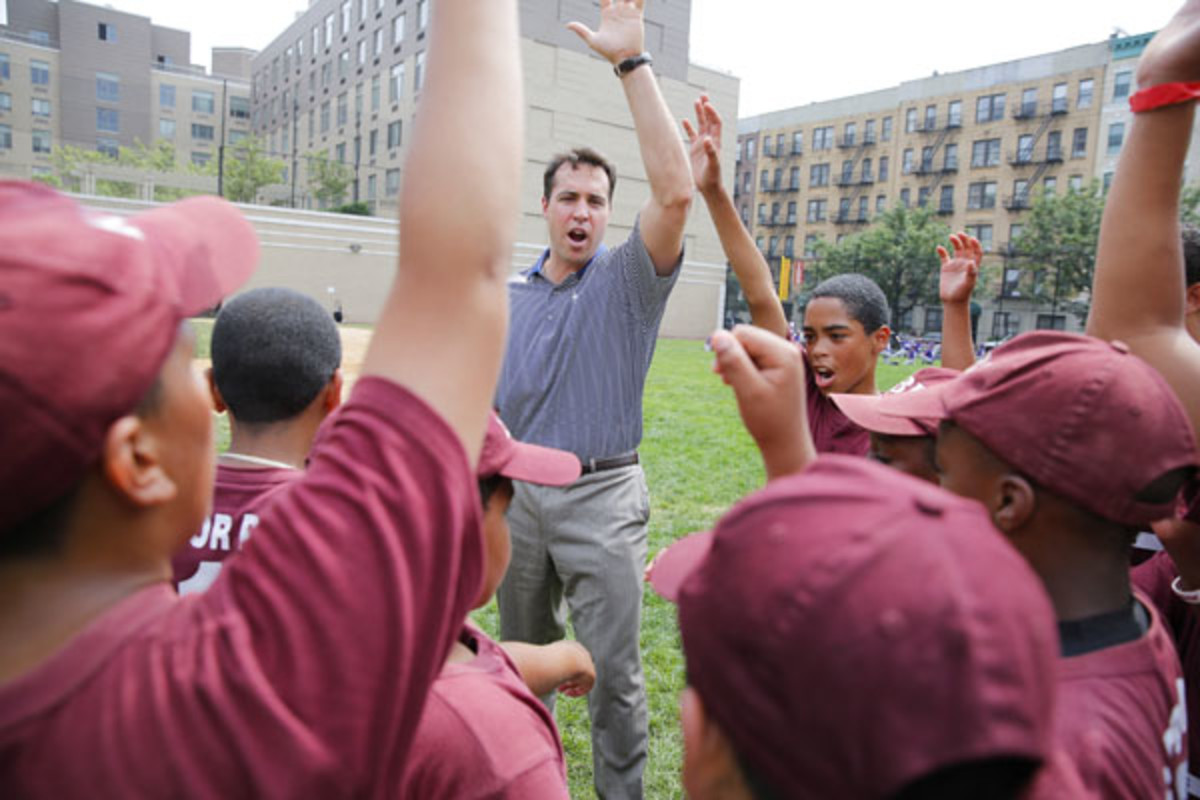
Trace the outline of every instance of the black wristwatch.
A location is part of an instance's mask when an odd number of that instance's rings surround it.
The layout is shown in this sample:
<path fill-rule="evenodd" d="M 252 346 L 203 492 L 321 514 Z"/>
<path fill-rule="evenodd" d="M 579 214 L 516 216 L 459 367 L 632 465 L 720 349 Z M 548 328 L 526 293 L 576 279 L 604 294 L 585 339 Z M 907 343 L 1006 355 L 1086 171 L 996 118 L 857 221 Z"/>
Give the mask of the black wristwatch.
<path fill-rule="evenodd" d="M 614 66 L 614 72 L 618 78 L 622 78 L 626 75 L 638 68 L 644 65 L 652 65 L 653 61 L 649 52 L 643 52 L 635 56 L 625 59 Z"/>

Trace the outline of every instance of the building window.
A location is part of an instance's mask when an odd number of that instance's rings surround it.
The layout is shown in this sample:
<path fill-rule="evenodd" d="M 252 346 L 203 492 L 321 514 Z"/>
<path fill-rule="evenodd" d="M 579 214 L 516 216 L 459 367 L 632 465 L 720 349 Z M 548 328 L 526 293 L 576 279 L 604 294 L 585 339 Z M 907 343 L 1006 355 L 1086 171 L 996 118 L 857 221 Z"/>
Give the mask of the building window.
<path fill-rule="evenodd" d="M 51 100 L 44 98 L 34 97 L 32 100 L 32 115 L 38 117 L 49 117 L 51 114 Z"/>
<path fill-rule="evenodd" d="M 956 128 L 962 125 L 962 100 L 954 100 L 949 103 L 948 110 L 947 127 Z"/>
<path fill-rule="evenodd" d="M 321 115 L 320 124 L 320 132 L 323 134 L 327 133 L 330 127 L 330 101 L 325 101 L 321 104 L 320 111 Z"/>
<path fill-rule="evenodd" d="M 249 135 L 247 132 L 235 130 L 229 132 L 229 140 L 230 144 L 236 144 L 247 139 Z M 286 153 L 288 149 L 288 132 L 285 128 L 282 132 L 282 146 L 281 151 Z M 269 150 L 268 155 L 277 155 L 273 147 Z"/>
<path fill-rule="evenodd" d="M 397 120 L 388 124 L 387 131 L 387 145 L 389 150 L 395 149 L 401 146 L 402 142 L 402 121 Z"/>
<path fill-rule="evenodd" d="M 248 98 L 237 96 L 229 98 L 229 113 L 231 118 L 240 119 L 250 119 L 250 103 Z M 284 102 L 286 114 L 286 91 Z"/>
<path fill-rule="evenodd" d="M 350 31 L 352 23 L 352 4 L 350 0 L 345 0 L 341 5 L 341 30 L 344 35 Z"/>
<path fill-rule="evenodd" d="M 1056 176 L 1050 176 L 1043 179 L 1043 191 L 1045 195 L 1052 195 L 1056 194 L 1057 180 Z"/>
<path fill-rule="evenodd" d="M 338 75 L 339 79 L 345 79 L 348 73 L 350 62 L 350 55 L 349 50 L 344 50 L 339 53 L 338 60 Z"/>
<path fill-rule="evenodd" d="M 1068 180 L 1068 193 L 1076 193 L 1082 190 L 1082 175 L 1071 175 Z"/>
<path fill-rule="evenodd" d="M 911 190 L 908 188 L 902 188 L 899 194 L 899 201 L 901 205 L 906 208 L 910 207 L 911 203 Z"/>
<path fill-rule="evenodd" d="M 813 129 L 813 150 L 824 150 L 832 148 L 834 136 L 832 125 Z"/>
<path fill-rule="evenodd" d="M 10 79 L 10 56 L 6 53 L 0 53 L 0 79 Z"/>
<path fill-rule="evenodd" d="M 794 131 L 792 139 L 792 155 L 801 155 L 803 151 L 803 131 Z"/>
<path fill-rule="evenodd" d="M 429 21 L 429 4 L 428 0 L 418 0 L 417 10 L 418 20 L 418 30 L 423 32 L 427 29 Z"/>
<path fill-rule="evenodd" d="M 192 111 L 198 113 L 202 113 L 213 114 L 215 109 L 214 95 L 211 91 L 192 90 Z"/>
<path fill-rule="evenodd" d="M 102 41 L 107 41 L 111 42 L 116 41 L 116 28 L 112 23 L 98 22 L 98 39 Z"/>
<path fill-rule="evenodd" d="M 923 130 L 931 131 L 937 128 L 937 109 L 936 105 L 926 105 L 923 126 Z"/>
<path fill-rule="evenodd" d="M 331 62 L 326 62 L 321 65 L 321 87 L 326 88 L 332 81 L 332 66 Z"/>
<path fill-rule="evenodd" d="M 971 183 L 968 188 L 968 209 L 991 209 L 995 207 L 996 195 L 996 182 L 978 182 L 976 183 Z"/>
<path fill-rule="evenodd" d="M 1111 184 L 1114 176 L 1114 172 L 1108 171 L 1103 174 L 1103 190 L 1106 194 L 1111 186 Z"/>
<path fill-rule="evenodd" d="M 208 165 L 211 160 L 211 154 L 207 152 L 197 151 L 191 153 L 191 163 L 195 166 L 203 168 Z"/>
<path fill-rule="evenodd" d="M 30 60 L 30 75 L 31 83 L 35 85 L 48 85 L 50 81 L 50 66 L 48 62 L 37 60 Z"/>
<path fill-rule="evenodd" d="M 359 40 L 357 47 L 357 64 L 361 67 L 366 63 L 367 57 L 367 42 L 364 40 Z"/>
<path fill-rule="evenodd" d="M 378 130 L 373 129 L 369 132 L 368 139 L 369 144 L 368 151 L 368 155 L 373 158 L 376 154 L 377 150 L 378 136 Z"/>
<path fill-rule="evenodd" d="M 375 30 L 373 37 L 373 56 L 377 58 L 381 55 L 383 49 L 384 39 L 384 29 L 380 28 Z"/>
<path fill-rule="evenodd" d="M 312 28 L 312 52 L 313 56 L 316 56 L 321 48 L 321 40 L 320 38 L 321 28 L 319 25 Z"/>
<path fill-rule="evenodd" d="M 789 176 L 789 190 L 800 190 L 800 168 L 796 166 L 790 167 Z"/>
<path fill-rule="evenodd" d="M 1071 158 L 1081 158 L 1086 157 L 1088 128 L 1076 128 L 1073 133 Z"/>
<path fill-rule="evenodd" d="M 375 201 L 377 194 L 377 176 L 373 174 L 368 176 L 367 185 L 367 197 L 368 201 Z"/>
<path fill-rule="evenodd" d="M 930 187 L 918 187 L 918 195 L 917 206 L 924 209 L 928 204 L 930 192 Z"/>
<path fill-rule="evenodd" d="M 347 122 L 348 118 L 348 98 L 347 93 L 343 92 L 337 96 L 336 117 L 338 127 L 344 126 Z"/>
<path fill-rule="evenodd" d="M 214 126 L 196 123 L 191 124 L 191 135 L 193 139 L 205 141 L 212 141 L 214 138 Z"/>
<path fill-rule="evenodd" d="M 757 138 L 751 138 L 746 141 L 747 151 L 747 159 L 752 160 L 756 157 L 756 150 Z"/>
<path fill-rule="evenodd" d="M 1020 323 L 1019 316 L 1011 312 L 1001 311 L 995 311 L 992 318 L 992 338 L 996 340 L 1005 340 L 1018 334 L 1020 330 Z M 1002 296 L 1017 296 L 1016 289 L 1016 280 L 1009 286 L 1006 275 L 1006 286 L 1009 291 Z M 1015 272 L 1019 278 L 1019 270 L 1009 270 Z"/>
<path fill-rule="evenodd" d="M 392 20 L 392 39 L 395 46 L 401 45 L 405 37 L 406 21 L 406 13 L 402 13 Z"/>
<path fill-rule="evenodd" d="M 954 202 L 953 198 L 954 190 L 954 186 L 942 186 L 940 189 L 941 194 L 938 208 L 939 212 L 948 213 L 953 212 Z"/>
<path fill-rule="evenodd" d="M 1094 80 L 1090 78 L 1079 80 L 1077 102 L 1077 108 L 1090 108 L 1093 102 L 1094 84 Z"/>
<path fill-rule="evenodd" d="M 1066 319 L 1065 315 L 1057 314 L 1038 313 L 1036 320 L 1036 329 L 1041 330 L 1047 330 L 1064 331 Z"/>
<path fill-rule="evenodd" d="M 397 103 L 403 96 L 405 80 L 405 64 L 403 62 L 392 65 L 389 76 L 389 101 L 393 104 Z"/>
<path fill-rule="evenodd" d="M 820 187 L 827 186 L 829 182 L 830 172 L 830 165 L 826 163 L 824 164 L 816 164 L 810 166 L 810 187 Z"/>
<path fill-rule="evenodd" d="M 1013 185 L 1013 207 L 1018 209 L 1028 207 L 1028 183 L 1028 179 L 1016 179 Z"/>
<path fill-rule="evenodd" d="M 1114 155 L 1120 152 L 1123 142 L 1125 127 L 1123 122 L 1111 123 L 1108 130 L 1108 135 L 1107 154 Z"/>
<path fill-rule="evenodd" d="M 893 120 L 891 116 L 883 118 L 882 123 L 881 140 L 886 142 L 892 139 Z"/>
<path fill-rule="evenodd" d="M 1062 161 L 1062 131 L 1052 131 L 1047 135 L 1046 156 L 1047 161 Z"/>
<path fill-rule="evenodd" d="M 926 307 L 924 315 L 924 333 L 928 334 L 941 331 L 942 325 L 943 312 L 941 308 L 931 307 Z"/>
<path fill-rule="evenodd" d="M 315 109 L 309 109 L 308 116 L 308 138 L 311 145 L 315 135 Z"/>
<path fill-rule="evenodd" d="M 414 77 L 414 92 L 420 92 L 422 88 L 425 71 L 425 59 L 426 53 L 423 51 L 416 55 Z"/>
<path fill-rule="evenodd" d="M 335 160 L 339 163 L 345 163 L 346 159 L 346 147 L 345 143 L 338 143 L 335 148 Z"/>
<path fill-rule="evenodd" d="M 977 98 L 976 119 L 976 123 L 983 123 L 1004 119 L 1005 94 L 995 94 L 983 96 Z"/>
<path fill-rule="evenodd" d="M 1114 79 L 1113 101 L 1117 101 L 1128 97 L 1130 93 L 1132 81 L 1132 71 L 1117 72 Z"/>
<path fill-rule="evenodd" d="M 844 124 L 843 144 L 850 146 L 856 145 L 857 131 L 857 126 L 855 122 L 848 122 Z"/>
<path fill-rule="evenodd" d="M 97 108 L 97 115 L 96 120 L 97 130 L 108 132 L 119 132 L 119 113 L 116 109 L 102 108 Z"/>
<path fill-rule="evenodd" d="M 378 112 L 380 105 L 380 89 L 381 85 L 380 76 L 377 74 L 372 77 L 370 93 L 370 104 L 372 112 Z"/>
<path fill-rule="evenodd" d="M 335 33 L 335 23 L 336 17 L 334 13 L 329 13 L 324 20 L 324 40 L 325 48 L 327 49 L 333 44 Z"/>
<path fill-rule="evenodd" d="M 1052 95 L 1052 113 L 1057 114 L 1066 113 L 1068 109 L 1067 84 L 1066 82 L 1054 84 Z"/>
<path fill-rule="evenodd" d="M 965 231 L 979 241 L 984 252 L 991 252 L 993 248 L 993 226 L 988 223 L 983 225 L 972 225 L 966 226 Z"/>
<path fill-rule="evenodd" d="M 119 144 L 116 139 L 105 137 L 101 137 L 97 139 L 96 151 L 113 159 L 119 158 Z"/>
<path fill-rule="evenodd" d="M 973 141 L 971 167 L 989 167 L 999 165 L 1000 161 L 1001 138 Z"/>
<path fill-rule="evenodd" d="M 757 213 L 758 222 L 760 225 L 764 225 L 768 224 L 767 209 L 766 203 L 759 203 Z"/>
<path fill-rule="evenodd" d="M 50 131 L 36 129 L 32 131 L 32 152 L 36 154 L 49 154 L 51 151 L 51 135 Z"/>
<path fill-rule="evenodd" d="M 12 149 L 12 130 L 10 125 L 6 124 L 0 123 L 0 150 L 8 150 Z"/>
<path fill-rule="evenodd" d="M 944 153 L 943 170 L 948 171 L 957 170 L 958 166 L 957 153 L 957 144 L 952 143 L 944 145 Z"/>
<path fill-rule="evenodd" d="M 1034 139 L 1032 134 L 1023 134 L 1018 137 L 1018 146 L 1016 159 L 1018 163 L 1027 163 L 1032 161 L 1033 155 Z"/>
<path fill-rule="evenodd" d="M 4 112 L 11 111 L 12 107 L 12 103 L 11 94 L 6 92 L 0 92 L 0 112 Z"/>
<path fill-rule="evenodd" d="M 911 108 L 906 111 L 905 120 L 905 132 L 907 133 L 917 131 L 917 108 Z"/>
<path fill-rule="evenodd" d="M 399 192 L 400 169 L 388 169 L 385 174 L 385 192 L 387 196 L 395 196 Z"/>
<path fill-rule="evenodd" d="M 827 210 L 827 200 L 823 199 L 808 200 L 807 213 L 807 222 L 818 222 L 825 221 Z"/>
<path fill-rule="evenodd" d="M 816 234 L 806 234 L 804 242 L 804 252 L 803 254 L 805 258 L 812 258 L 816 256 L 816 246 L 820 236 Z"/>
<path fill-rule="evenodd" d="M 912 148 L 906 148 L 902 154 L 902 174 L 912 174 L 914 163 L 914 152 Z"/>
<path fill-rule="evenodd" d="M 881 194 L 876 196 L 875 209 L 876 214 L 881 214 L 885 212 L 886 208 L 886 196 Z"/>
<path fill-rule="evenodd" d="M 878 181 L 883 182 L 888 180 L 890 159 L 886 156 L 879 157 L 878 172 Z"/>
<path fill-rule="evenodd" d="M 784 248 L 784 256 L 788 258 L 794 258 L 794 242 L 795 238 L 792 234 L 785 237 Z"/>
<path fill-rule="evenodd" d="M 787 207 L 786 223 L 789 225 L 795 225 L 797 221 L 797 206 L 796 201 L 789 201 Z"/>

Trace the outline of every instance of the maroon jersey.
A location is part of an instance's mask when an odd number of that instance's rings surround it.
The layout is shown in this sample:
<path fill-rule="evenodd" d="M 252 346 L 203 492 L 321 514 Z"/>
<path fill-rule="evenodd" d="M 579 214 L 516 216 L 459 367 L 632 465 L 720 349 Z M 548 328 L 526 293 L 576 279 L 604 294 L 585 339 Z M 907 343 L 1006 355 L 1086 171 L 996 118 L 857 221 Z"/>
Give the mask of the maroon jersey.
<path fill-rule="evenodd" d="M 1139 639 L 1076 656 L 1060 658 L 1056 730 L 1056 740 L 1091 794 L 1107 798 L 1185 798 L 1187 779 L 1187 724 L 1184 683 L 1174 645 L 1156 610 L 1150 602 L 1137 595 L 1150 615 L 1150 629 Z"/>
<path fill-rule="evenodd" d="M 315 449 L 307 472 L 267 507 L 254 534 L 206 592 L 179 598 L 166 582 L 145 588 L 102 613 L 50 658 L 0 688 L 0 794 L 25 798 L 100 797 L 392 797 L 401 779 L 426 698 L 484 578 L 477 482 L 457 435 L 430 407 L 402 387 L 376 376 L 360 378 L 334 426 Z"/>
<path fill-rule="evenodd" d="M 418 729 L 400 797 L 415 800 L 511 800 L 569 798 L 563 752 L 556 726 L 546 707 L 529 691 L 507 653 L 484 633 L 468 623 L 463 629 L 458 640 L 478 654 L 469 662 L 447 663 L 433 686 Z"/>
<path fill-rule="evenodd" d="M 1179 573 L 1169 555 L 1163 550 L 1132 570 L 1133 584 L 1153 603 L 1173 637 L 1182 667 L 1185 684 L 1189 729 L 1194 733 L 1189 738 L 1189 764 L 1193 775 L 1200 767 L 1200 736 L 1195 733 L 1200 723 L 1200 618 L 1200 608 L 1183 602 L 1169 587 Z M 1190 778 L 1192 796 L 1200 796 L 1200 781 Z"/>
<path fill-rule="evenodd" d="M 817 453 L 837 453 L 864 456 L 868 453 L 870 445 L 870 433 L 852 421 L 826 396 L 818 388 L 810 365 L 805 354 L 806 399 L 808 422 Z"/>
<path fill-rule="evenodd" d="M 217 469 L 212 512 L 205 520 L 202 527 L 172 559 L 173 581 L 181 595 L 204 590 L 215 580 L 223 560 L 239 549 L 259 523 L 260 513 L 269 497 L 281 488 L 290 484 L 303 473 L 299 470 L 279 468 L 255 469 L 242 469 L 219 465 Z"/>

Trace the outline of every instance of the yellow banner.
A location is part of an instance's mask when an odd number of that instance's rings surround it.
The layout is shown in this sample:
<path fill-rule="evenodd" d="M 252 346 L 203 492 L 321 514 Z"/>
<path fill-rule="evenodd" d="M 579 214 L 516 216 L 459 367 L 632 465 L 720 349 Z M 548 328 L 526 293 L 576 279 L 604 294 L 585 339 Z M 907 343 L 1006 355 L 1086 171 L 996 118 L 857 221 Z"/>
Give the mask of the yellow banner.
<path fill-rule="evenodd" d="M 780 301 L 787 301 L 790 287 L 790 275 L 792 264 L 791 258 L 783 257 L 780 264 L 779 281 L 779 290 L 778 292 Z"/>

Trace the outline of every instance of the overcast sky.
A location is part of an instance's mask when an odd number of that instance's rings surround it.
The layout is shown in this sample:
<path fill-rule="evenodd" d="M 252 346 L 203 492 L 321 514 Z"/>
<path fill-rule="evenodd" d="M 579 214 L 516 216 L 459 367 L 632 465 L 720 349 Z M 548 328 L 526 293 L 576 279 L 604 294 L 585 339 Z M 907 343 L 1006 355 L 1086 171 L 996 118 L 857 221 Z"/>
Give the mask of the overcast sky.
<path fill-rule="evenodd" d="M 1176 0 L 847 0 L 692 0 L 691 58 L 695 62 L 741 77 L 740 116 L 749 115 L 894 85 L 900 81 L 1018 58 L 1105 39 L 1116 27 L 1136 34 L 1160 28 L 1181 2 Z M 117 9 L 150 16 L 156 23 L 191 31 L 194 63 L 209 64 L 212 45 L 263 48 L 308 6 L 306 0 L 107 0 Z"/>

